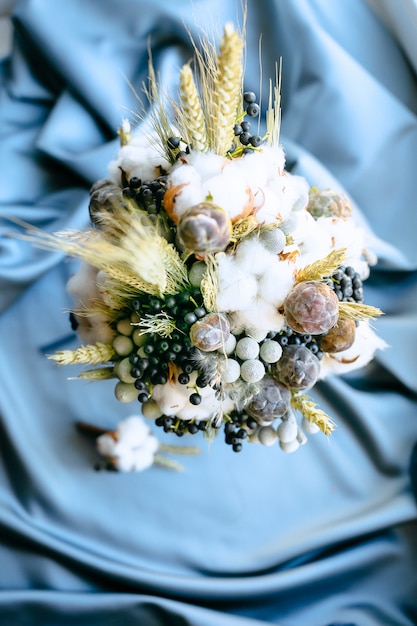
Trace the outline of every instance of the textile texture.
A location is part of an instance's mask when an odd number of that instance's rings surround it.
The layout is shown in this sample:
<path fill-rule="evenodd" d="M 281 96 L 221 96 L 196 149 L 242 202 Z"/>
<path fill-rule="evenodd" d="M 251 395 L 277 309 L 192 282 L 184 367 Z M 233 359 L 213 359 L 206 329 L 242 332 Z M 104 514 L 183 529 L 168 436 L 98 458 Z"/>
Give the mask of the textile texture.
<path fill-rule="evenodd" d="M 88 225 L 88 187 L 103 176 L 118 147 L 117 128 L 124 116 L 136 121 L 142 84 L 147 79 L 148 45 L 164 91 L 176 94 L 178 68 L 193 56 L 189 33 L 198 41 L 204 30 L 218 39 L 224 22 L 241 20 L 239 2 L 219 0 L 117 0 L 85 1 L 21 0 L 15 5 L 13 50 L 1 70 L 0 117 L 0 440 L 0 623 L 4 626 L 63 626 L 76 623 L 85 626 L 259 626 L 270 623 L 286 626 L 411 626 L 417 623 L 417 510 L 412 485 L 417 483 L 413 448 L 417 441 L 416 391 L 417 303 L 417 204 L 417 79 L 409 49 L 365 1 L 357 0 L 248 0 L 245 88 L 260 92 L 259 47 L 261 52 L 263 102 L 278 59 L 282 57 L 282 141 L 290 171 L 305 176 L 311 185 L 345 190 L 354 202 L 357 219 L 374 233 L 373 248 L 380 259 L 365 284 L 366 302 L 385 310 L 374 326 L 389 346 L 366 368 L 340 378 L 331 378 L 316 385 L 313 396 L 338 425 L 330 440 L 319 434 L 293 456 L 274 448 L 250 445 L 237 455 L 219 439 L 210 445 L 200 438 L 201 455 L 185 459 L 182 474 L 157 467 L 136 475 L 93 471 L 97 458 L 93 445 L 73 427 L 78 419 L 110 428 L 139 408 L 117 403 L 111 382 L 90 383 L 68 380 L 77 370 L 57 367 L 45 355 L 79 345 L 66 315 L 71 303 L 64 284 L 78 265 L 59 253 L 40 250 L 10 235 L 22 229 L 6 217 L 18 218 L 49 232 Z"/>

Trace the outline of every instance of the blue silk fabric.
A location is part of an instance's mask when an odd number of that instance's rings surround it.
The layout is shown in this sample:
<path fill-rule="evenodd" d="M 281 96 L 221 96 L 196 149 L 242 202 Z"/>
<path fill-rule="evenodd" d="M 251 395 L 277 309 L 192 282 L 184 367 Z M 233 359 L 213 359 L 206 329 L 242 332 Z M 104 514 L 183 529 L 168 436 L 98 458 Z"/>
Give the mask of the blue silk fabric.
<path fill-rule="evenodd" d="M 283 57 L 282 140 L 290 168 L 318 187 L 334 186 L 351 194 L 359 218 L 373 230 L 379 261 L 365 285 L 366 301 L 386 311 L 374 327 L 390 346 L 367 368 L 317 384 L 312 397 L 336 420 L 337 428 L 330 440 L 319 433 L 294 455 L 285 455 L 276 447 L 247 446 L 237 455 L 220 438 L 210 445 L 197 437 L 186 442 L 201 445 L 201 455 L 185 459 L 182 474 L 157 467 L 135 475 L 93 471 L 97 456 L 92 442 L 77 432 L 73 424 L 80 419 L 108 428 L 140 408 L 115 401 L 112 381 L 95 383 L 67 380 L 80 370 L 55 366 L 45 355 L 80 344 L 68 324 L 70 301 L 64 285 L 78 263 L 9 236 L 22 228 L 2 219 L 0 266 L 0 625 L 91 626 L 261 626 L 270 622 L 282 626 L 410 626 L 417 623 L 417 530 L 412 452 L 417 439 L 416 391 L 417 143 L 417 82 L 412 57 L 398 34 L 362 0 L 248 0 L 246 87 L 259 93 L 259 38 L 261 42 L 263 102 L 278 59 Z M 133 119 L 140 108 L 135 96 L 147 76 L 148 37 L 164 91 L 175 90 L 179 66 L 192 56 L 187 28 L 197 41 L 204 29 L 218 38 L 225 22 L 240 19 L 240 3 L 221 0 L 103 0 L 94 3 L 83 0 L 22 0 L 14 10 L 15 37 L 11 57 L 2 64 L 0 112 L 0 194 L 2 215 L 17 217 L 50 232 L 88 225 L 88 188 L 102 176 L 118 145 L 116 130 L 124 116 Z M 404 2 L 391 3 L 409 30 L 411 19 Z"/>

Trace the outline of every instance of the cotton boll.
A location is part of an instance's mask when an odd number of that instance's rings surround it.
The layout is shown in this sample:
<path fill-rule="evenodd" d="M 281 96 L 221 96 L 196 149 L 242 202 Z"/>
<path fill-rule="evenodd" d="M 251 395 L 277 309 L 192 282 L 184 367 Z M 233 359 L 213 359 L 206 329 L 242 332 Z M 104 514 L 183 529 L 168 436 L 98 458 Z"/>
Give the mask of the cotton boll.
<path fill-rule="evenodd" d="M 76 273 L 68 280 L 66 288 L 69 294 L 73 297 L 75 310 L 80 309 L 87 309 L 94 306 L 101 299 L 101 294 L 97 286 L 98 269 L 83 261 Z M 98 312 L 85 315 L 81 315 L 73 314 L 78 325 L 77 333 L 81 340 L 85 344 L 95 344 L 96 342 L 107 343 L 111 343 L 113 339 L 115 332 L 110 326 L 111 318 L 103 313 Z"/>
<path fill-rule="evenodd" d="M 286 175 L 287 178 L 284 191 L 288 199 L 291 199 L 292 205 L 292 211 L 300 211 L 306 209 L 309 201 L 309 194 L 310 188 L 305 178 L 295 175 L 293 175 L 287 172 Z"/>
<path fill-rule="evenodd" d="M 214 153 L 203 153 L 195 151 L 191 151 L 187 158 L 187 162 L 198 171 L 202 182 L 221 174 L 224 167 L 227 166 L 228 162 L 224 157 Z"/>
<path fill-rule="evenodd" d="M 247 186 L 251 188 L 255 195 L 257 190 L 260 187 L 264 187 L 267 185 L 268 175 L 267 163 L 262 153 L 257 152 L 252 154 L 246 154 L 243 158 L 236 160 L 236 164 L 242 177 L 244 178 Z"/>
<path fill-rule="evenodd" d="M 327 256 L 332 248 L 332 239 L 328 232 L 322 229 L 316 220 L 306 211 L 298 212 L 298 218 L 297 227 L 292 233 L 293 241 L 298 247 L 300 252 L 300 256 L 297 261 L 297 267 L 303 267 Z"/>
<path fill-rule="evenodd" d="M 285 220 L 280 224 L 280 228 L 286 236 L 287 235 L 292 235 L 293 231 L 295 231 L 297 227 L 299 214 L 294 212 L 291 212 Z"/>
<path fill-rule="evenodd" d="M 294 283 L 294 278 L 295 268 L 293 263 L 275 257 L 273 261 L 258 280 L 258 296 L 273 305 L 274 307 L 279 308 L 283 305 L 285 299 Z"/>
<path fill-rule="evenodd" d="M 253 302 L 257 292 L 257 286 L 256 279 L 241 270 L 232 256 L 225 254 L 223 255 L 217 255 L 218 265 L 219 287 L 216 305 L 218 310 L 223 311 L 233 311 L 249 307 Z"/>
<path fill-rule="evenodd" d="M 208 386 L 198 390 L 202 398 L 201 403 L 196 406 L 192 404 L 188 401 L 181 410 L 176 413 L 176 415 L 179 419 L 188 420 L 196 419 L 199 420 L 210 420 L 220 411 L 226 413 L 230 412 L 234 408 L 234 403 L 228 397 L 224 400 L 219 400 L 216 396 L 215 390 Z M 189 393 L 192 393 L 192 389 Z"/>
<path fill-rule="evenodd" d="M 141 471 L 147 468 L 153 464 L 155 454 L 159 446 L 158 442 L 142 418 L 138 416 L 131 416 L 120 423 L 113 437 L 110 433 L 106 433 L 97 438 L 96 443 L 99 453 L 109 459 L 117 470 L 126 472 L 131 471 Z"/>
<path fill-rule="evenodd" d="M 259 223 L 266 224 L 280 224 L 283 216 L 280 210 L 280 205 L 279 196 L 269 187 L 264 187 L 258 189 L 255 195 L 255 214 Z"/>
<path fill-rule="evenodd" d="M 257 187 L 263 187 L 267 185 L 269 181 L 281 176 L 284 170 L 285 164 L 285 158 L 284 153 L 281 147 L 276 147 L 262 146 L 261 151 L 256 153 L 248 154 L 238 161 L 238 166 L 252 190 L 255 192 Z"/>
<path fill-rule="evenodd" d="M 236 248 L 235 257 L 236 264 L 241 271 L 260 277 L 275 260 L 276 256 L 269 252 L 265 247 L 260 239 L 256 237 L 248 237 L 241 242 Z"/>
<path fill-rule="evenodd" d="M 363 228 L 358 227 L 352 219 L 340 219 L 336 217 L 322 217 L 317 220 L 319 228 L 328 234 L 332 241 L 334 249 L 346 248 L 346 253 L 345 264 L 354 267 L 356 271 L 360 274 L 362 280 L 365 280 L 369 274 L 369 266 L 364 256 L 365 248 L 365 232 Z"/>
<path fill-rule="evenodd" d="M 277 310 L 273 305 L 266 301 L 258 298 L 253 306 L 247 309 L 237 311 L 231 314 L 231 328 L 241 328 L 255 338 L 266 336 L 269 331 L 279 332 L 285 326 L 285 318 Z"/>
<path fill-rule="evenodd" d="M 368 321 L 361 321 L 356 329 L 355 340 L 352 346 L 347 350 L 333 354 L 324 353 L 321 361 L 319 378 L 321 379 L 331 375 L 335 375 L 344 374 L 362 367 L 366 365 L 372 360 L 377 349 L 383 349 L 387 347 L 386 342 L 375 334 Z"/>
<path fill-rule="evenodd" d="M 214 204 L 224 209 L 232 220 L 238 217 L 244 210 L 249 200 L 249 196 L 247 192 L 247 187 L 243 178 L 236 169 L 226 167 L 222 173 L 207 180 L 202 184 L 203 196 L 209 197 Z"/>
<path fill-rule="evenodd" d="M 171 169 L 171 164 L 160 153 L 153 145 L 157 145 L 157 139 L 155 133 L 150 136 L 139 135 L 132 137 L 131 141 L 126 145 L 121 147 L 115 159 L 109 163 L 108 170 L 110 179 L 117 185 L 122 185 L 122 170 L 124 171 L 128 180 L 134 176 L 144 181 L 152 180 Z"/>
<path fill-rule="evenodd" d="M 152 392 L 152 398 L 158 405 L 162 413 L 168 416 L 176 415 L 186 404 L 188 401 L 183 388 L 180 384 L 170 383 L 171 382 L 161 385 L 155 385 Z"/>
<path fill-rule="evenodd" d="M 98 272 L 98 269 L 86 262 L 82 262 L 79 267 L 78 271 L 71 276 L 68 281 L 66 287 L 67 291 L 76 301 L 78 305 L 84 302 L 86 306 L 91 302 L 91 300 L 97 297 L 97 289 L 96 280 Z"/>
<path fill-rule="evenodd" d="M 138 416 L 130 416 L 119 423 L 117 431 L 120 439 L 126 439 L 134 447 L 142 444 L 150 432 L 149 428 L 142 418 Z"/>
<path fill-rule="evenodd" d="M 115 444 L 114 438 L 110 434 L 106 433 L 99 436 L 96 441 L 96 445 L 99 453 L 103 456 L 108 457 L 112 456 Z"/>
<path fill-rule="evenodd" d="M 176 196 L 174 206 L 174 214 L 179 218 L 190 208 L 200 203 L 205 199 L 205 195 L 202 189 L 201 176 L 193 166 L 186 164 L 178 164 L 173 169 L 169 177 L 169 188 L 175 187 L 183 185 Z"/>

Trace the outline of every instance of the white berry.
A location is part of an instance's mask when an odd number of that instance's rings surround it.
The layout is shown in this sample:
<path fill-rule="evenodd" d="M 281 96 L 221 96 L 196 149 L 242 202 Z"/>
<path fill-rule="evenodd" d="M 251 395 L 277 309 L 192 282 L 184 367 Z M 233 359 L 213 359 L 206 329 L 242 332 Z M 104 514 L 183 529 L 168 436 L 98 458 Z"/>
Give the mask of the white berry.
<path fill-rule="evenodd" d="M 265 368 L 261 361 L 257 359 L 248 359 L 241 364 L 240 373 L 241 378 L 246 382 L 251 383 L 261 381 L 265 374 Z"/>
<path fill-rule="evenodd" d="M 260 347 L 260 355 L 263 361 L 267 363 L 275 363 L 281 358 L 282 352 L 282 348 L 280 344 L 276 341 L 272 340 L 266 340 Z"/>
<path fill-rule="evenodd" d="M 284 442 L 280 441 L 279 444 L 282 451 L 288 453 L 292 453 L 296 451 L 299 447 L 300 445 L 297 439 L 295 439 L 289 442 Z"/>
<path fill-rule="evenodd" d="M 234 359 L 229 359 L 224 360 L 221 367 L 221 377 L 223 382 L 228 383 L 232 383 L 239 379 L 240 373 L 240 364 Z"/>
<path fill-rule="evenodd" d="M 239 358 L 243 360 L 252 359 L 256 359 L 259 353 L 259 346 L 258 342 L 254 339 L 250 337 L 244 337 L 237 342 L 236 349 L 236 353 Z"/>
<path fill-rule="evenodd" d="M 297 438 L 298 430 L 297 425 L 295 421 L 286 420 L 282 421 L 277 430 L 278 437 L 282 443 L 287 443 L 292 441 Z"/>
<path fill-rule="evenodd" d="M 266 446 L 270 446 L 274 444 L 277 440 L 277 433 L 272 426 L 266 426 L 259 429 L 258 436 L 260 443 Z"/>

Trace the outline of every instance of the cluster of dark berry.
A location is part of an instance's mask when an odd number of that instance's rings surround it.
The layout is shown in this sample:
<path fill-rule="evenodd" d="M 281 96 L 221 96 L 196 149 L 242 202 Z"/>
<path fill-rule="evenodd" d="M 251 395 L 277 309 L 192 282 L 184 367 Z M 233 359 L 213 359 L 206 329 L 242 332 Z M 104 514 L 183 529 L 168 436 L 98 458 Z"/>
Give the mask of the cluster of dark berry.
<path fill-rule="evenodd" d="M 137 204 L 139 208 L 146 211 L 151 215 L 155 215 L 159 213 L 163 206 L 163 200 L 167 187 L 168 176 L 163 175 L 152 181 L 143 181 L 137 177 L 133 177 L 128 181 L 128 186 L 123 189 L 123 196 L 126 198 L 132 198 Z"/>
<path fill-rule="evenodd" d="M 321 351 L 316 337 L 310 334 L 301 334 L 287 326 L 278 333 L 274 335 L 274 339 L 280 344 L 283 349 L 290 345 L 295 345 L 304 346 L 308 349 L 320 360 L 323 358 L 323 352 Z"/>
<path fill-rule="evenodd" d="M 185 158 L 189 155 L 192 148 L 192 144 L 188 144 L 185 146 L 185 150 L 181 150 L 181 138 L 173 136 L 168 138 L 167 145 L 169 149 L 174 160 L 178 160 L 181 158 Z"/>
<path fill-rule="evenodd" d="M 201 431 L 205 431 L 207 428 L 207 421 L 192 421 L 181 420 L 177 418 L 163 415 L 155 420 L 155 425 L 163 428 L 164 432 L 169 433 L 175 433 L 179 438 L 185 434 L 195 434 Z"/>
<path fill-rule="evenodd" d="M 243 154 L 253 152 L 253 148 L 257 148 L 264 142 L 260 135 L 251 133 L 251 121 L 245 120 L 234 125 L 234 134 L 244 148 L 243 150 Z M 246 114 L 250 117 L 257 117 L 260 112 L 260 107 L 256 100 L 256 94 L 253 92 L 245 92 L 243 96 Z M 233 144 L 229 152 L 234 152 L 237 146 Z"/>
<path fill-rule="evenodd" d="M 131 304 L 132 310 L 143 316 L 147 314 L 155 315 L 164 312 L 175 321 L 176 330 L 168 337 L 162 337 L 158 334 L 150 333 L 146 342 L 134 353 L 130 355 L 129 359 L 132 366 L 131 371 L 131 376 L 136 379 L 134 383 L 139 392 L 138 399 L 142 403 L 149 400 L 151 385 L 164 384 L 168 381 L 168 363 L 174 363 L 180 367 L 181 371 L 178 378 L 180 384 L 189 384 L 191 372 L 195 370 L 195 364 L 194 360 L 196 349 L 191 343 L 188 335 L 191 325 L 207 313 L 201 302 L 201 292 L 197 289 L 190 291 L 184 291 L 179 294 L 162 299 L 155 296 L 149 296 L 132 300 Z M 201 395 L 197 392 L 190 394 L 190 402 L 195 405 L 201 404 Z M 203 377 L 199 376 L 196 384 L 201 388 L 207 384 Z"/>
<path fill-rule="evenodd" d="M 257 421 L 245 413 L 239 413 L 233 410 L 229 416 L 230 421 L 225 422 L 224 428 L 225 442 L 227 445 L 231 445 L 234 452 L 240 452 L 242 449 L 242 442 L 248 437 L 248 429 L 251 431 L 257 428 Z"/>
<path fill-rule="evenodd" d="M 327 285 L 333 289 L 338 297 L 339 301 L 362 303 L 364 298 L 363 289 L 363 284 L 359 274 L 352 266 L 340 266 L 332 275 L 332 276 L 325 281 Z"/>

